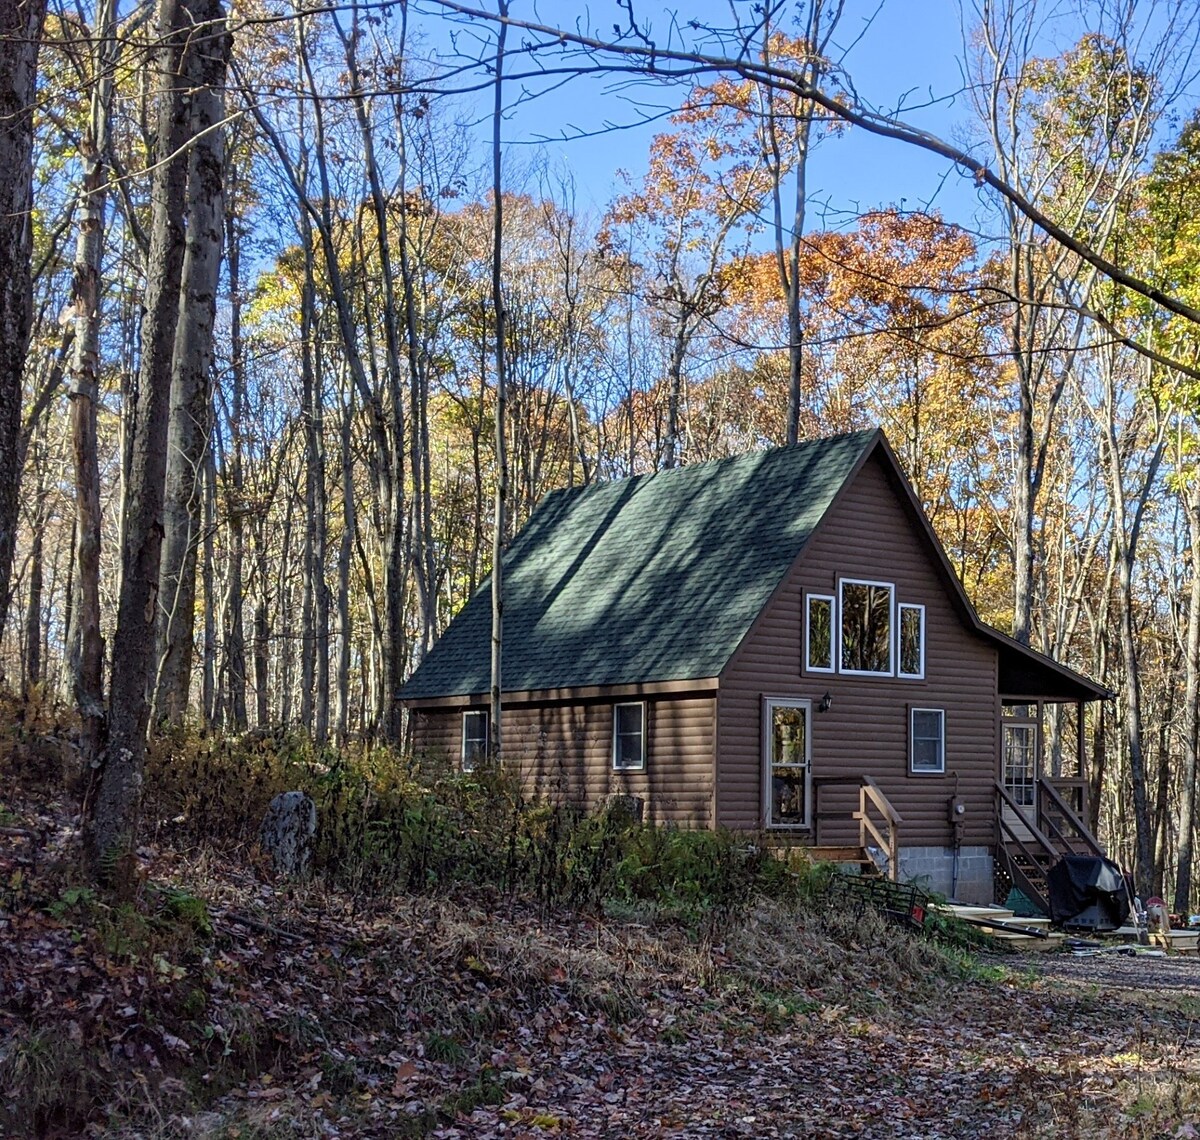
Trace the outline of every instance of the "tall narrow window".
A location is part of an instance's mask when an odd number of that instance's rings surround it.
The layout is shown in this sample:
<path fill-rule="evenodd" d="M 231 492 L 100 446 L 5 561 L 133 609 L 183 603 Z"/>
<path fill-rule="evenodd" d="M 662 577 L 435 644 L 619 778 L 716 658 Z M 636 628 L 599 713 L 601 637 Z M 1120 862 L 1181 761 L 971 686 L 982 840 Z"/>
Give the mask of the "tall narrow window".
<path fill-rule="evenodd" d="M 833 626 L 834 600 L 832 596 L 812 594 L 807 596 L 807 608 L 805 638 L 805 669 L 811 672 L 834 672 L 833 645 Z"/>
<path fill-rule="evenodd" d="M 642 770 L 645 766 L 645 706 L 640 702 L 614 705 L 613 760 L 613 768 L 617 770 Z"/>
<path fill-rule="evenodd" d="M 920 679 L 924 677 L 925 664 L 924 655 L 924 638 L 925 608 L 921 605 L 907 604 L 901 603 L 898 607 L 898 675 L 905 678 Z"/>
<path fill-rule="evenodd" d="M 910 712 L 910 770 L 914 773 L 943 773 L 945 769 L 945 724 L 944 711 L 940 709 L 930 709 L 912 708 Z"/>
<path fill-rule="evenodd" d="M 463 712 L 461 764 L 463 772 L 472 772 L 480 762 L 486 761 L 488 753 L 488 712 L 480 710 Z"/>
<path fill-rule="evenodd" d="M 840 581 L 841 671 L 854 673 L 892 674 L 892 621 L 894 588 L 891 584 L 850 579 Z"/>

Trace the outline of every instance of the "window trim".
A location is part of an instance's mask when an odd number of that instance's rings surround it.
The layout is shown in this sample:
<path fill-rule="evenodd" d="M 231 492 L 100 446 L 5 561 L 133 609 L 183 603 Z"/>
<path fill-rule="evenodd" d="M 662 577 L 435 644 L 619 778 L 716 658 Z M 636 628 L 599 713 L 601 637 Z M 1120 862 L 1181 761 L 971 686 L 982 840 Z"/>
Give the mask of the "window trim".
<path fill-rule="evenodd" d="M 490 747 L 490 717 L 487 709 L 465 709 L 463 713 L 461 728 L 460 761 L 461 770 L 465 773 L 475 772 L 479 766 L 477 757 L 468 753 L 468 739 L 477 739 L 477 737 L 469 738 L 467 732 L 468 719 L 472 717 L 483 717 L 483 739 L 482 758 L 486 763 Z"/>
<path fill-rule="evenodd" d="M 923 680 L 925 676 L 926 661 L 925 654 L 926 608 L 924 604 L 904 602 L 896 602 L 896 633 L 895 662 L 897 679 Z M 919 611 L 919 661 L 918 672 L 908 673 L 902 670 L 901 639 L 903 610 Z"/>
<path fill-rule="evenodd" d="M 946 774 L 946 716 L 944 708 L 933 708 L 921 706 L 909 706 L 909 774 L 915 776 L 941 776 Z M 915 731 L 915 716 L 919 713 L 934 713 L 938 715 L 940 728 L 939 742 L 940 746 L 940 766 L 936 768 L 916 768 L 915 763 L 915 746 L 917 738 Z M 921 739 L 931 739 L 926 736 Z"/>
<path fill-rule="evenodd" d="M 838 659 L 836 634 L 839 628 L 837 599 L 835 595 L 815 592 L 805 593 L 804 606 L 804 669 L 805 673 L 832 674 L 837 672 Z M 830 663 L 828 667 L 812 665 L 810 647 L 811 623 L 811 613 L 810 606 L 813 601 L 824 601 L 830 604 Z"/>
<path fill-rule="evenodd" d="M 839 576 L 837 580 L 837 615 L 838 647 L 836 659 L 839 673 L 847 676 L 882 677 L 896 677 L 896 631 L 897 590 L 894 582 Z M 843 608 L 842 599 L 844 588 L 847 584 L 886 588 L 889 592 L 889 625 L 888 638 L 889 668 L 885 670 L 864 670 L 847 668 L 844 664 L 843 653 L 844 649 L 843 636 Z"/>
<path fill-rule="evenodd" d="M 762 700 L 762 725 L 760 745 L 760 778 L 762 782 L 761 807 L 764 830 L 793 833 L 813 830 L 812 757 L 813 701 L 805 698 L 763 695 Z M 803 708 L 806 714 L 805 737 L 805 757 L 802 765 L 784 765 L 780 766 L 803 768 L 805 775 L 805 820 L 800 823 L 772 823 L 773 791 L 772 774 L 773 712 L 776 707 Z"/>
<path fill-rule="evenodd" d="M 611 762 L 613 772 L 636 772 L 645 771 L 647 762 L 647 739 L 646 702 L 642 701 L 618 702 L 613 705 Z M 619 709 L 634 707 L 639 708 L 640 720 L 640 728 L 639 735 L 641 743 L 639 764 L 627 764 L 619 762 Z"/>

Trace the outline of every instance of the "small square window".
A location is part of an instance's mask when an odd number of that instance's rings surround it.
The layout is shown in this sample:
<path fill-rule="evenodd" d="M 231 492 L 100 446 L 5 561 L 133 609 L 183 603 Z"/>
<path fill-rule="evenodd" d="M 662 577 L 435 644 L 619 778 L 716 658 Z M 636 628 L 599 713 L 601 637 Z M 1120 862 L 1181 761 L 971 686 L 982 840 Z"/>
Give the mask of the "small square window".
<path fill-rule="evenodd" d="M 639 702 L 614 705 L 613 753 L 613 769 L 618 770 L 642 770 L 645 766 L 645 705 Z"/>
<path fill-rule="evenodd" d="M 945 723 L 944 710 L 912 708 L 910 712 L 910 772 L 919 774 L 940 773 L 945 772 Z"/>
<path fill-rule="evenodd" d="M 488 713 L 482 709 L 463 712 L 461 764 L 463 772 L 473 772 L 480 762 L 485 762 L 488 756 Z"/>

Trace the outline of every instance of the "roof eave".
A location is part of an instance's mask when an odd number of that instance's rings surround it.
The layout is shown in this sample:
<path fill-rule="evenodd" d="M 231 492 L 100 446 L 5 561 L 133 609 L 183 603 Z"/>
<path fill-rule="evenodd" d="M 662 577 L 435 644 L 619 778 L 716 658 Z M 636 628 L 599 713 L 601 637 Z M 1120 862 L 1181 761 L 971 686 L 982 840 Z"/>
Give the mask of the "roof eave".
<path fill-rule="evenodd" d="M 518 704 L 568 702 L 630 697 L 677 696 L 690 693 L 703 694 L 715 692 L 719 683 L 718 676 L 618 684 L 505 691 L 502 695 L 502 704 Z M 463 708 L 490 704 L 490 691 L 484 691 L 438 696 L 407 696 L 399 695 L 395 698 L 411 710 L 442 708 L 446 709 Z"/>
<path fill-rule="evenodd" d="M 1114 691 L 1044 654 L 1027 646 L 999 630 L 977 619 L 979 632 L 994 643 L 1001 652 L 1017 655 L 1038 669 L 1048 671 L 1061 678 L 1068 687 L 1075 690 L 1066 694 L 1066 699 L 1099 700 L 1111 700 L 1117 695 Z M 1021 696 L 1032 696 L 1037 694 L 1027 693 L 1013 693 L 1004 695 Z"/>

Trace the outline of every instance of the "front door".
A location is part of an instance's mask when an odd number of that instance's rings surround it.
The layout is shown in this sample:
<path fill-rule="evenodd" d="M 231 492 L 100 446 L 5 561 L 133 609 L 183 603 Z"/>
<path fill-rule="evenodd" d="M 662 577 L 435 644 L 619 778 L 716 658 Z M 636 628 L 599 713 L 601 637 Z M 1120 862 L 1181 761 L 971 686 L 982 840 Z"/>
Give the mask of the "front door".
<path fill-rule="evenodd" d="M 765 698 L 763 724 L 764 792 L 764 817 L 768 827 L 784 829 L 803 829 L 811 827 L 811 701 L 781 698 Z"/>
<path fill-rule="evenodd" d="M 1036 826 L 1036 813 L 1039 741 L 1039 717 L 1036 703 L 1022 704 L 1006 704 L 1002 711 L 1002 779 L 1005 790 L 1027 819 Z M 1028 838 L 1026 830 L 1007 803 L 1002 807 L 1005 819 L 1023 839 Z"/>

